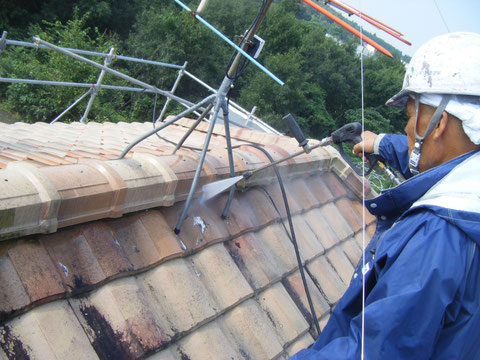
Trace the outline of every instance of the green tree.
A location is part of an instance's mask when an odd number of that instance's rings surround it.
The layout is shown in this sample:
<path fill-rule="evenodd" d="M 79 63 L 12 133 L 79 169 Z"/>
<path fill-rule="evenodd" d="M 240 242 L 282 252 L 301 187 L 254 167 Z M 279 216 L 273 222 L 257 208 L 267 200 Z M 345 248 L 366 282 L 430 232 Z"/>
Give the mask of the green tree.
<path fill-rule="evenodd" d="M 99 74 L 99 70 L 57 52 L 47 50 L 16 47 L 8 47 L 0 58 L 0 73 L 2 77 L 74 82 L 89 83 L 95 83 Z M 2 94 L 6 108 L 17 111 L 23 115 L 26 121 L 50 121 L 87 90 L 78 88 L 38 85 L 17 84 L 5 85 L 6 90 Z M 96 36 L 94 40 L 87 34 L 92 30 L 84 25 L 89 14 L 85 14 L 82 18 L 75 17 L 64 25 L 60 22 L 52 23 L 45 23 L 45 30 L 41 29 L 39 25 L 29 27 L 30 34 L 39 36 L 43 40 L 65 47 L 85 49 L 103 52 L 108 52 L 109 48 L 115 45 L 110 39 L 94 30 Z M 120 94 L 114 95 L 101 91 L 96 99 L 92 112 L 92 116 L 100 116 L 120 105 L 123 100 Z M 79 120 L 84 108 L 77 107 L 71 110 L 68 118 L 72 120 Z M 115 83 L 121 83 L 114 79 L 110 79 Z M 105 82 L 110 78 L 106 75 Z M 104 61 L 100 58 L 99 63 Z"/>

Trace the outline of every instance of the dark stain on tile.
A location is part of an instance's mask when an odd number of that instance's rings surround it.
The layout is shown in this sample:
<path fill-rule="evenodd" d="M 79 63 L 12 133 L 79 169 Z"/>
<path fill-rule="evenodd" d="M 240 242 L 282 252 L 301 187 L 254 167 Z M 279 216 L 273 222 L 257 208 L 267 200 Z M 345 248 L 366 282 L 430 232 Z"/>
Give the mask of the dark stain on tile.
<path fill-rule="evenodd" d="M 26 350 L 23 346 L 22 342 L 13 334 L 9 326 L 0 327 L 0 345 L 7 356 L 8 359 L 29 360 L 30 358 Z"/>
<path fill-rule="evenodd" d="M 225 243 L 225 246 L 230 255 L 239 269 L 242 274 L 249 280 L 248 276 L 249 272 L 245 263 L 239 250 L 241 246 L 240 242 L 236 241 L 237 242 L 230 241 Z"/>
<path fill-rule="evenodd" d="M 312 320 L 313 320 L 310 310 L 305 307 L 300 297 L 300 296 L 295 290 L 288 279 L 289 278 L 286 278 L 281 281 L 287 292 L 293 300 L 295 304 L 302 314 L 306 321 L 310 324 L 312 324 Z"/>
<path fill-rule="evenodd" d="M 128 360 L 136 357 L 129 352 L 129 344 L 122 340 L 122 335 L 119 333 L 114 331 L 107 321 L 94 306 L 81 306 L 80 310 L 87 324 L 94 332 L 94 337 L 92 345 L 100 359 Z"/>
<path fill-rule="evenodd" d="M 178 351 L 179 355 L 180 353 L 181 359 L 182 360 L 191 360 L 191 358 L 184 352 L 183 351 L 183 350 L 179 348 Z"/>

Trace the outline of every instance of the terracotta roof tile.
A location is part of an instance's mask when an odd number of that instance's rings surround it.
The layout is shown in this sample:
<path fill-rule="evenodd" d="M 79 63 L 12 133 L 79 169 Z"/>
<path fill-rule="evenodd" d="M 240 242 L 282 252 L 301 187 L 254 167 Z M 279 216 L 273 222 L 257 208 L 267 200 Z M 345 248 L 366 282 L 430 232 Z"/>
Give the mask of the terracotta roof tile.
<path fill-rule="evenodd" d="M 28 241 L 22 240 L 15 242 L 7 252 L 32 302 L 39 301 L 45 301 L 64 293 L 64 288 L 60 276 L 42 244 L 36 238 Z"/>
<path fill-rule="evenodd" d="M 182 254 L 183 252 L 177 237 L 165 219 L 158 210 L 149 210 L 141 213 L 140 220 L 142 224 L 156 248 L 160 256 L 159 260 L 165 260 Z"/>
<path fill-rule="evenodd" d="M 8 246 L 4 243 L 0 245 L 0 318 L 0 322 L 2 321 L 15 311 L 25 307 L 30 304 L 30 299 L 14 266 L 8 255 Z"/>
<path fill-rule="evenodd" d="M 345 188 L 334 174 L 330 173 L 326 173 L 324 177 L 323 178 L 328 188 L 335 198 L 339 198 L 346 195 L 347 193 L 345 189 Z"/>
<path fill-rule="evenodd" d="M 70 302 L 79 320 L 88 336 L 96 352 L 102 358 L 119 357 L 123 358 L 128 357 L 137 358 L 158 348 L 169 341 L 174 332 L 153 312 L 149 310 L 148 303 L 149 299 L 138 285 L 134 278 L 130 277 L 112 282 L 92 293 L 86 298 L 72 298 Z"/>
<path fill-rule="evenodd" d="M 222 244 L 218 244 L 208 248 L 205 250 L 196 254 L 189 259 L 192 268 L 195 274 L 205 286 L 208 292 L 209 291 L 211 296 L 219 306 L 219 310 L 224 310 L 235 305 L 253 295 L 253 291 L 246 280 L 241 273 L 231 257 Z"/>
<path fill-rule="evenodd" d="M 41 358 L 64 359 L 68 358 L 99 359 L 90 344 L 86 335 L 66 301 L 57 301 L 32 310 L 28 313 L 17 318 L 8 324 L 1 327 L 2 331 L 2 337 L 0 337 L 0 342 L 1 346 L 9 358 L 13 359 L 30 358 Z"/>
<path fill-rule="evenodd" d="M 250 205 L 246 199 L 242 196 L 234 196 L 229 209 L 226 219 L 223 220 L 227 230 L 231 237 L 235 237 L 243 233 L 250 232 L 254 230 L 258 222 L 254 216 L 253 211 L 249 210 Z M 228 199 L 228 191 L 210 200 L 206 201 L 206 205 L 210 207 L 215 214 L 222 214 Z"/>
<path fill-rule="evenodd" d="M 300 336 L 307 332 L 309 328 L 309 324 L 307 322 L 302 316 L 299 310 L 280 282 L 278 282 L 258 295 L 258 302 L 261 308 L 267 315 L 268 319 L 276 333 L 284 345 L 292 342 Z"/>
<path fill-rule="evenodd" d="M 200 158 L 199 152 L 184 147 L 171 156 L 174 146 L 167 140 L 178 141 L 194 121 L 184 118 L 161 134 L 164 139 L 152 136 L 137 146 L 122 160 L 112 160 L 134 139 L 150 130 L 151 123 L 58 124 L 53 127 L 45 124 L 16 124 L 3 127 L 0 149 L 24 154 L 36 161 L 13 162 L 4 157 L 8 167 L 0 175 L 0 217 L 8 226 L 7 233 L 18 238 L 0 243 L 0 342 L 0 357 L 13 357 L 11 350 L 32 357 L 64 358 L 69 351 L 78 358 L 141 358 L 166 359 L 177 358 L 204 359 L 214 353 L 239 358 L 286 359 L 295 352 L 313 342 L 314 331 L 285 216 L 283 201 L 273 168 L 259 172 L 239 185 L 249 187 L 236 192 L 225 220 L 220 217 L 228 197 L 228 192 L 203 203 L 199 200 L 203 184 L 230 176 L 223 126 L 216 126 L 192 205 L 178 236 L 174 232 Z M 356 197 L 360 182 L 332 148 L 319 149 L 281 164 L 278 168 L 284 179 L 302 259 L 306 265 L 306 275 L 318 319 L 323 327 L 331 310 L 345 290 L 361 253 L 359 242 L 361 235 L 361 205 Z M 264 145 L 276 160 L 299 150 L 292 138 L 268 135 L 250 130 L 232 129 L 233 145 L 251 141 Z M 236 174 L 255 169 L 269 162 L 263 153 L 248 145 L 233 150 Z M 191 146 L 202 147 L 208 124 L 201 124 L 186 142 Z M 371 215 L 367 220 L 367 240 L 376 226 Z M 50 161 L 74 163 L 70 165 L 45 165 Z M 14 200 L 3 201 L 2 194 L 14 194 Z M 50 325 L 48 313 L 59 314 Z M 78 335 L 76 343 L 62 342 Z M 51 339 L 62 336 L 67 335 L 58 343 Z M 42 232 L 55 234 L 24 236 Z M 353 190 L 344 189 L 347 182 Z"/>
<path fill-rule="evenodd" d="M 271 253 L 267 253 L 261 243 L 257 241 L 256 236 L 252 233 L 248 233 L 237 238 L 225 244 L 228 251 L 244 276 L 252 287 L 254 290 L 260 289 L 281 278 L 281 273 L 277 267 L 276 262 Z"/>
<path fill-rule="evenodd" d="M 301 261 L 310 260 L 324 253 L 324 249 L 320 241 L 310 227 L 307 222 L 304 216 L 298 215 L 293 218 L 294 229 L 297 241 L 302 259 Z"/>
<path fill-rule="evenodd" d="M 309 333 L 306 333 L 294 343 L 287 348 L 286 352 L 287 358 L 289 358 L 294 355 L 298 352 L 308 347 L 315 341 Z"/>
<path fill-rule="evenodd" d="M 340 247 L 336 247 L 329 251 L 326 255 L 328 261 L 333 267 L 336 272 L 340 277 L 344 284 L 349 285 L 354 269 L 353 265 L 352 265 L 347 256 Z"/>
<path fill-rule="evenodd" d="M 352 201 L 346 197 L 338 199 L 335 205 L 344 219 L 346 220 L 350 227 L 354 232 L 360 231 L 363 227 L 363 223 L 362 216 L 359 216 L 357 212 L 354 209 L 354 203 L 359 201 Z"/>
<path fill-rule="evenodd" d="M 282 277 L 294 270 L 298 266 L 296 259 L 293 245 L 288 234 L 283 225 L 279 223 L 275 223 L 255 233 L 256 241 L 263 247 L 263 251 L 270 255 L 274 262 L 277 274 Z"/>
<path fill-rule="evenodd" d="M 348 223 L 344 218 L 336 206 L 332 203 L 328 203 L 321 208 L 320 209 L 323 218 L 327 221 L 331 228 L 335 233 L 340 240 L 343 240 L 353 235 L 353 232 Z"/>
<path fill-rule="evenodd" d="M 48 252 L 64 282 L 70 291 L 75 292 L 81 291 L 85 288 L 89 288 L 103 281 L 106 277 L 101 267 L 93 253 L 85 237 L 80 228 L 73 228 L 60 231 L 47 237 L 47 236 L 40 237 L 40 241 Z"/>
<path fill-rule="evenodd" d="M 307 268 L 317 286 L 325 296 L 327 301 L 331 305 L 336 304 L 346 289 L 347 287 L 337 272 L 325 257 L 320 257 L 307 265 Z"/>
<path fill-rule="evenodd" d="M 351 238 L 343 243 L 341 246 L 342 249 L 350 261 L 350 262 L 353 267 L 356 267 L 361 258 L 362 254 L 362 249 L 361 245 L 359 246 L 354 238 Z"/>
<path fill-rule="evenodd" d="M 312 324 L 312 316 L 304 287 L 299 270 L 283 280 L 282 283 L 289 294 L 302 314 L 304 319 L 310 324 Z M 305 270 L 305 276 L 317 319 L 319 319 L 330 312 L 330 307 L 325 298 L 312 280 L 308 272 Z"/>
<path fill-rule="evenodd" d="M 270 359 L 274 358 L 282 353 L 283 349 L 280 338 L 274 330 L 272 324 L 268 319 L 268 315 L 261 310 L 257 303 L 253 300 L 247 300 L 226 314 L 219 320 L 222 325 L 228 328 L 235 345 L 238 350 L 245 358 L 258 359 Z"/>
<path fill-rule="evenodd" d="M 87 226 L 88 225 L 81 225 L 80 228 L 83 235 L 88 243 L 93 255 L 98 262 L 103 272 L 107 278 L 116 276 L 120 273 L 133 270 L 133 266 L 122 249 L 119 243 L 114 236 L 112 229 L 104 222 L 99 221 Z M 67 242 L 68 241 L 65 236 L 63 241 Z"/>
<path fill-rule="evenodd" d="M 120 246 L 129 261 L 133 266 L 134 269 L 141 269 L 154 264 L 160 260 L 161 256 L 144 225 L 141 219 L 141 214 L 133 214 L 132 216 L 124 217 L 120 219 L 108 221 L 108 226 L 113 230 L 113 236 Z"/>
<path fill-rule="evenodd" d="M 161 266 L 151 270 L 143 274 L 138 277 L 142 284 L 143 291 L 147 294 L 150 307 L 155 313 L 163 315 L 163 321 L 170 325 L 169 329 L 175 334 L 179 335 L 187 331 L 204 323 L 209 319 L 213 319 L 220 310 L 217 304 L 203 284 L 198 278 L 194 268 L 189 260 L 181 259 L 175 259 L 167 262 Z"/>
<path fill-rule="evenodd" d="M 221 357 L 225 359 L 239 359 L 244 358 L 245 355 L 238 351 L 231 343 L 221 325 L 216 322 L 212 322 L 204 326 L 203 326 L 194 333 L 181 340 L 177 346 L 168 349 L 169 354 L 166 352 L 162 352 L 159 356 L 155 356 L 152 358 L 158 360 L 163 359 L 173 359 L 177 358 L 195 360 L 209 359 L 213 357 Z"/>
<path fill-rule="evenodd" d="M 268 196 L 269 202 L 273 201 L 275 205 L 282 217 L 286 217 L 286 212 L 283 197 L 280 186 L 277 182 L 275 176 L 275 180 L 270 184 L 264 187 Z M 284 184 L 285 190 L 286 195 L 289 206 L 290 211 L 293 215 L 304 210 L 304 209 L 300 203 L 296 200 L 298 199 L 296 189 L 297 191 L 298 187 L 291 186 L 287 183 L 288 184 Z M 277 214 L 277 212 L 274 213 Z"/>
<path fill-rule="evenodd" d="M 210 209 L 202 205 L 198 199 L 191 204 L 188 215 L 185 219 L 180 232 L 177 236 L 183 247 L 184 245 L 186 250 L 190 252 L 204 247 L 210 244 L 225 240 L 229 235 L 226 227 L 221 220 L 219 213 L 215 213 Z M 170 208 L 163 208 L 160 210 L 162 215 L 166 220 L 171 230 L 175 229 L 183 209 L 184 203 L 182 202 Z"/>
<path fill-rule="evenodd" d="M 322 246 L 325 250 L 329 249 L 337 244 L 340 240 L 337 235 L 333 230 L 326 220 L 322 211 L 318 208 L 314 208 L 303 215 L 303 217 L 306 221 L 307 224 L 319 240 Z"/>

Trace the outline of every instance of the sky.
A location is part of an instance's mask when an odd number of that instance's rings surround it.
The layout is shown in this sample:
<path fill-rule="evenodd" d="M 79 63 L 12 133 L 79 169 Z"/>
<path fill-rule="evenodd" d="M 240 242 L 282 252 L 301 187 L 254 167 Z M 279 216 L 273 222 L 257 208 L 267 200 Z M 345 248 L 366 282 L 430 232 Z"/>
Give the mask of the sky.
<path fill-rule="evenodd" d="M 374 33 L 404 53 L 411 56 L 423 43 L 436 36 L 450 32 L 465 31 L 480 33 L 480 0 L 355 0 L 343 0 L 343 2 L 355 8 L 404 34 L 404 38 L 412 43 L 411 47 L 363 21 L 362 26 L 368 31 Z M 354 20 L 355 16 L 348 18 Z"/>

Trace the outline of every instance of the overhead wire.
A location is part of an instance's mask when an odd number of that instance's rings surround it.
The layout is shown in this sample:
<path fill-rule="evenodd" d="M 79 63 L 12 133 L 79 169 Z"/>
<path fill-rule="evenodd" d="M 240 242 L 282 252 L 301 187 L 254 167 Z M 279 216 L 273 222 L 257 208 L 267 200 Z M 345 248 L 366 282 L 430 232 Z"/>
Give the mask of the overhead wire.
<path fill-rule="evenodd" d="M 441 18 L 446 28 L 449 33 L 451 32 L 442 13 L 442 12 L 439 7 L 436 1 L 437 0 L 433 0 L 434 3 Z"/>

